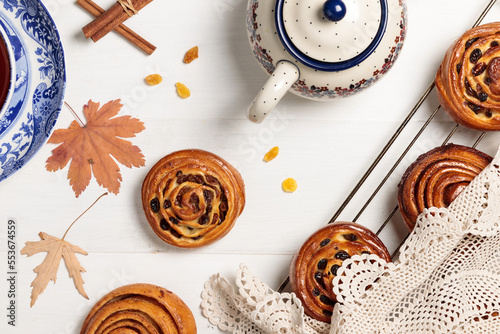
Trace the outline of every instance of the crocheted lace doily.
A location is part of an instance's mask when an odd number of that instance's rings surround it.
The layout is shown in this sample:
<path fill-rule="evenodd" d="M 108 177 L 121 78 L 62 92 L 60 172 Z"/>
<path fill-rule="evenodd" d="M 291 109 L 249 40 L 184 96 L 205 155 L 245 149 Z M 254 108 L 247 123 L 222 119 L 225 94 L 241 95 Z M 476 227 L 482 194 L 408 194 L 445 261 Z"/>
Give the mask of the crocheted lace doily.
<path fill-rule="evenodd" d="M 432 208 L 424 211 L 419 217 L 415 228 L 401 249 L 399 259 L 394 263 L 388 263 L 373 255 L 354 256 L 343 263 L 334 280 L 334 291 L 339 302 L 334 309 L 331 325 L 319 322 L 305 315 L 300 300 L 292 293 L 277 293 L 250 273 L 245 265 L 241 265 L 237 275 L 236 284 L 237 290 L 225 279 L 216 274 L 206 282 L 202 297 L 203 315 L 222 330 L 237 334 L 278 333 L 282 334 L 303 333 L 311 334 L 426 333 L 500 333 L 500 156 L 498 152 L 491 164 L 461 193 L 447 209 Z"/>

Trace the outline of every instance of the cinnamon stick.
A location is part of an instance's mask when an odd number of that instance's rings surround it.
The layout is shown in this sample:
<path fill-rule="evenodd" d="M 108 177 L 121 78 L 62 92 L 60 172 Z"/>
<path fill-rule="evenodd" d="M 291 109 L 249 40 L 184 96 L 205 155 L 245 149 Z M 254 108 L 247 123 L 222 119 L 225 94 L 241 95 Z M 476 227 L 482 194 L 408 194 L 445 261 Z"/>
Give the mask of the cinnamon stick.
<path fill-rule="evenodd" d="M 146 54 L 151 55 L 155 51 L 156 47 L 142 37 L 126 26 L 122 24 L 115 28 L 115 31 L 130 42 L 146 53 Z M 104 13 L 106 11 L 91 0 L 77 0 L 76 3 L 82 8 L 94 16 L 97 17 Z"/>
<path fill-rule="evenodd" d="M 95 43 L 111 31 L 121 24 L 130 17 L 128 13 L 124 11 L 123 7 L 119 3 L 115 3 L 113 6 L 98 17 L 93 21 L 88 24 L 82 29 L 86 38 L 91 38 Z M 136 11 L 140 10 L 153 0 L 131 0 L 132 5 Z"/>

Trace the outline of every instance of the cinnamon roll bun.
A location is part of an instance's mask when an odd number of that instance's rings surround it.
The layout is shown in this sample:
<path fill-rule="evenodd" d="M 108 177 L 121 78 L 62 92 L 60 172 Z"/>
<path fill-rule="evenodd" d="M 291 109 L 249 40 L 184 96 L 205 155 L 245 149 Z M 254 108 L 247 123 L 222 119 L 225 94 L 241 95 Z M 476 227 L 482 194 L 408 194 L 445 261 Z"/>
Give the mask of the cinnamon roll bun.
<path fill-rule="evenodd" d="M 344 261 L 354 255 L 369 254 L 374 254 L 388 262 L 391 262 L 390 254 L 380 239 L 368 229 L 356 223 L 344 222 L 336 222 L 326 226 L 315 233 L 308 239 L 294 256 L 290 265 L 290 281 L 292 290 L 302 302 L 306 314 L 317 320 L 330 323 L 333 308 L 337 300 L 333 292 L 332 280 L 337 275 L 337 271 Z"/>
<path fill-rule="evenodd" d="M 416 161 L 406 170 L 398 186 L 398 200 L 399 208 L 403 218 L 409 229 L 413 230 L 418 216 L 425 208 L 436 207 L 447 207 L 460 193 L 492 160 L 490 156 L 473 148 L 454 144 L 447 145 L 438 147 L 418 157 Z"/>
<path fill-rule="evenodd" d="M 113 290 L 99 300 L 94 306 L 84 321 L 80 334 L 130 333 L 153 334 L 196 334 L 197 330 L 193 314 L 186 304 L 172 292 L 158 286 L 147 284 L 131 284 Z"/>
<path fill-rule="evenodd" d="M 449 47 L 437 72 L 435 80 L 438 98 L 443 108 L 455 122 L 467 127 L 482 131 L 500 130 L 500 22 L 481 25 L 466 32 Z"/>
<path fill-rule="evenodd" d="M 142 205 L 148 221 L 155 233 L 164 241 L 175 246 L 186 248 L 201 247 L 212 243 L 226 235 L 233 227 L 245 204 L 245 192 L 242 177 L 236 169 L 220 157 L 207 151 L 193 149 L 174 152 L 161 159 L 148 173 L 142 185 Z"/>

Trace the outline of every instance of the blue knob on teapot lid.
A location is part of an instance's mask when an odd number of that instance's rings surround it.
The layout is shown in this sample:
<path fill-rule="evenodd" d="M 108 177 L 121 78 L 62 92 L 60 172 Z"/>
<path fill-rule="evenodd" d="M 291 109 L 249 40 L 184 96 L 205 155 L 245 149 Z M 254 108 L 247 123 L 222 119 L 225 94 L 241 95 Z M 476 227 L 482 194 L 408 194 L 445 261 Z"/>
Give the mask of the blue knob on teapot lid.
<path fill-rule="evenodd" d="M 346 7 L 345 3 L 341 0 L 327 0 L 323 5 L 323 9 L 322 7 L 324 17 L 328 20 L 333 22 L 337 22 L 341 20 L 345 17 L 346 13 Z"/>

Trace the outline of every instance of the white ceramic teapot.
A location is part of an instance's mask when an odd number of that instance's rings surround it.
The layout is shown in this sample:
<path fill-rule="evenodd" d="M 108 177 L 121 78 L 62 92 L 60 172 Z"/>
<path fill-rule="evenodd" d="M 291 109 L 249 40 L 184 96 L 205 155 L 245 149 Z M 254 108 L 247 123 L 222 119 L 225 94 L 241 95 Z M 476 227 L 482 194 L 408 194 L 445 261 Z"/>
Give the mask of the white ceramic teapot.
<path fill-rule="evenodd" d="M 370 86 L 379 79 L 390 69 L 397 58 L 402 47 L 406 33 L 406 5 L 404 0 L 318 0 L 249 0 L 247 10 L 247 28 L 250 44 L 254 54 L 261 66 L 271 75 L 248 109 L 248 118 L 257 123 L 262 122 L 288 90 L 302 97 L 317 100 L 331 100 L 335 98 L 349 96 Z"/>

